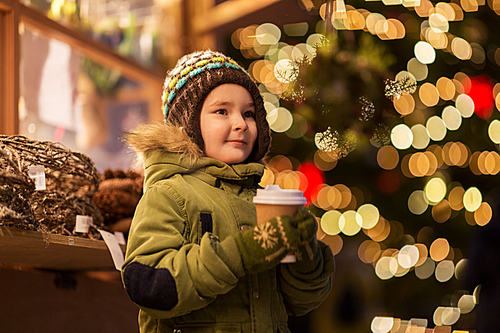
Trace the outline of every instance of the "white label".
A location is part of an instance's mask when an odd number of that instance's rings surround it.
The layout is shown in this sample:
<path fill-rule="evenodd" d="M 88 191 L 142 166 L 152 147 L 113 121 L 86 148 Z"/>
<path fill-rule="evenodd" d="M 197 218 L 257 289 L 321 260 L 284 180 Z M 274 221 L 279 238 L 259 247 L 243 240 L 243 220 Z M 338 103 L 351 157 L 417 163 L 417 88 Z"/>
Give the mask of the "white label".
<path fill-rule="evenodd" d="M 92 224 L 93 220 L 93 218 L 89 216 L 79 215 L 77 215 L 76 218 L 76 225 L 74 231 L 77 232 L 84 233 L 88 233 L 90 225 Z"/>
<path fill-rule="evenodd" d="M 116 231 L 115 230 L 114 234 L 118 242 L 118 244 L 123 245 L 125 245 L 126 244 L 124 236 L 122 232 Z"/>
<path fill-rule="evenodd" d="M 28 169 L 28 174 L 30 178 L 34 181 L 36 190 L 44 190 L 46 189 L 45 178 L 45 171 L 43 166 L 29 166 Z"/>
<path fill-rule="evenodd" d="M 121 266 L 123 265 L 124 261 L 124 256 L 121 248 L 114 234 L 108 232 L 103 230 L 98 230 L 103 238 L 109 250 L 116 268 L 119 271 L 121 271 Z"/>

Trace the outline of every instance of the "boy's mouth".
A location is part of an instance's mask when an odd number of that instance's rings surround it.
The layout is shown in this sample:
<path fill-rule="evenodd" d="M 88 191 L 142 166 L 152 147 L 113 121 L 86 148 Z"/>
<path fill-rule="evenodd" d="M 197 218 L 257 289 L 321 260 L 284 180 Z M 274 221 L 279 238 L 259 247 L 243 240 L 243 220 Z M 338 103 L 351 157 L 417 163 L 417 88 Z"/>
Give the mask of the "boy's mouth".
<path fill-rule="evenodd" d="M 242 140 L 228 140 L 225 142 L 231 143 L 236 145 L 240 145 L 242 146 L 246 144 L 246 141 Z"/>

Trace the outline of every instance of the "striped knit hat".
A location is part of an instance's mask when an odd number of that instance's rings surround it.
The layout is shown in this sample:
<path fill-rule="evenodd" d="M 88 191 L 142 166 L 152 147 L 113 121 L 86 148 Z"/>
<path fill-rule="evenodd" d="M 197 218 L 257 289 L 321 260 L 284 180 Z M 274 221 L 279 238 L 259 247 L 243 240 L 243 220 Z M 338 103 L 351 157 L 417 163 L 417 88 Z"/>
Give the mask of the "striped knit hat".
<path fill-rule="evenodd" d="M 165 122 L 185 129 L 187 133 L 200 148 L 204 151 L 204 146 L 199 123 L 201 108 L 208 93 L 218 86 L 227 83 L 237 84 L 247 89 L 252 97 L 255 105 L 255 116 L 258 132 L 258 136 L 253 150 L 246 162 L 256 162 L 264 158 L 269 149 L 271 138 L 262 97 L 258 88 L 245 70 L 232 59 L 220 53 L 209 51 L 196 52 L 186 55 L 179 60 L 174 68 L 168 72 L 165 80 L 162 99 Z"/>

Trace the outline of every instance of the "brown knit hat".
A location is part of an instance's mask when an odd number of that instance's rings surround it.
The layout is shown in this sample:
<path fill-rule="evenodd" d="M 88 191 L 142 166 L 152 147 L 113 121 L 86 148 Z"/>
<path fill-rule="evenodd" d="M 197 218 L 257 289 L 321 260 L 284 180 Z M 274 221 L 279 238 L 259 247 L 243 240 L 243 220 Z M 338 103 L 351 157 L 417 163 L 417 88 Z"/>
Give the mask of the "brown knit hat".
<path fill-rule="evenodd" d="M 165 122 L 184 128 L 187 133 L 203 151 L 204 146 L 199 123 L 200 114 L 203 103 L 208 93 L 218 86 L 227 83 L 237 84 L 247 89 L 252 97 L 255 105 L 255 118 L 258 131 L 258 135 L 253 151 L 245 162 L 257 162 L 264 158 L 269 149 L 271 139 L 269 127 L 266 117 L 267 115 L 261 94 L 257 86 L 245 70 L 232 59 L 221 53 L 208 50 L 209 51 L 196 52 L 186 55 L 179 60 L 174 68 L 168 72 L 165 80 L 162 99 Z"/>

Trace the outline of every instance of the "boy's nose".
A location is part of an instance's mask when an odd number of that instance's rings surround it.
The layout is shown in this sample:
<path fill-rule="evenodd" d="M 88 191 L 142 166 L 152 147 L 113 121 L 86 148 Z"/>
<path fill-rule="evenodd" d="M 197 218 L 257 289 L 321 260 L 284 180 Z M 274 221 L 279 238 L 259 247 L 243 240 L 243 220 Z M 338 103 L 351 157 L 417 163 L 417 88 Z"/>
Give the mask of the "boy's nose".
<path fill-rule="evenodd" d="M 243 131 L 248 129 L 248 125 L 243 115 L 236 115 L 233 124 L 233 128 L 236 130 L 243 130 Z"/>

